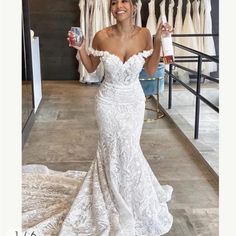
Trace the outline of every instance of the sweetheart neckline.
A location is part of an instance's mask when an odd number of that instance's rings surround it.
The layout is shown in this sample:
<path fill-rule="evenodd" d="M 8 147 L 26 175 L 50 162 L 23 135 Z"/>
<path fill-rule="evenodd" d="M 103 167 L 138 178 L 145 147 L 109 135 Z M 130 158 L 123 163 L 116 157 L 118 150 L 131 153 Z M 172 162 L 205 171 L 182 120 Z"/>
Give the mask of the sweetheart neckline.
<path fill-rule="evenodd" d="M 122 64 L 123 65 L 125 65 L 129 60 L 135 56 L 137 56 L 143 53 L 148 52 L 153 50 L 154 49 L 144 50 L 143 50 L 134 54 L 131 56 L 126 60 L 125 61 L 121 60 L 121 58 L 115 54 L 105 50 L 101 50 L 93 49 L 91 46 L 91 49 L 97 52 L 105 53 L 109 54 L 109 55 L 117 58 Z"/>

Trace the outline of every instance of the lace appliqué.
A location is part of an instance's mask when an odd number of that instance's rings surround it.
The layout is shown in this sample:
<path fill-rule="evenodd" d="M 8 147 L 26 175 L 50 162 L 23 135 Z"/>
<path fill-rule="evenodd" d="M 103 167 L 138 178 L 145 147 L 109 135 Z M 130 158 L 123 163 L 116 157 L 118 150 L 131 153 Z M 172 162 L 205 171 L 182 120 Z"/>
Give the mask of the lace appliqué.
<path fill-rule="evenodd" d="M 140 52 L 130 57 L 126 62 L 122 62 L 119 57 L 108 52 L 95 50 L 89 50 L 94 55 L 100 57 L 105 69 L 105 77 L 96 94 L 95 112 L 99 131 L 97 154 L 87 173 L 78 171 L 57 172 L 49 170 L 46 166 L 23 166 L 23 229 L 28 232 L 34 231 L 36 235 L 82 236 L 158 236 L 167 233 L 172 226 L 173 218 L 168 210 L 167 203 L 171 198 L 173 188 L 168 185 L 161 185 L 155 176 L 144 156 L 140 146 L 140 138 L 144 119 L 145 101 L 145 96 L 139 81 L 139 74 L 145 62 L 145 58 L 152 54 L 152 50 Z"/>

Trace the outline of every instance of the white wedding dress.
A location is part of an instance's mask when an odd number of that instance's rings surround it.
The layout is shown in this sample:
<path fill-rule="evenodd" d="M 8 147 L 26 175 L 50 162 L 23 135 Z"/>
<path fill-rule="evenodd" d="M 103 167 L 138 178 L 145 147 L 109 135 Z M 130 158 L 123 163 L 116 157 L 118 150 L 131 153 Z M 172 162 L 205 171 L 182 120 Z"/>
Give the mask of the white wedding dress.
<path fill-rule="evenodd" d="M 182 0 L 178 0 L 177 11 L 175 19 L 174 34 L 181 34 L 182 32 L 183 22 L 182 13 L 182 9 L 183 5 Z M 181 56 L 182 51 L 183 50 L 177 47 L 174 47 L 175 55 L 176 56 Z M 179 44 L 183 44 L 182 41 L 182 37 L 176 37 L 172 39 L 174 40 L 173 41 Z"/>
<path fill-rule="evenodd" d="M 200 0 L 194 0 L 192 4 L 193 13 L 192 15 L 193 23 L 195 31 L 196 34 L 200 34 L 201 33 L 200 18 L 200 10 L 199 12 L 200 4 Z M 201 38 L 199 37 L 197 37 L 197 46 L 196 50 L 203 52 L 203 49 L 201 43 Z"/>
<path fill-rule="evenodd" d="M 142 2 L 143 1 L 139 0 L 137 2 L 137 10 L 135 24 L 140 27 L 142 27 L 142 19 L 141 14 Z"/>
<path fill-rule="evenodd" d="M 194 34 L 196 33 L 191 15 L 192 3 L 191 4 L 190 0 L 187 0 L 186 7 L 186 11 L 183 24 L 182 30 L 182 34 Z M 189 48 L 198 50 L 197 38 L 195 37 L 183 37 L 182 41 L 183 45 Z M 184 66 L 195 71 L 197 71 L 197 63 L 193 62 L 186 62 L 188 63 L 183 63 L 183 67 Z M 184 56 L 195 56 L 195 54 L 189 52 L 184 50 L 183 49 L 181 55 Z M 186 73 L 188 73 L 187 71 Z"/>
<path fill-rule="evenodd" d="M 174 25 L 174 10 L 175 2 L 174 0 L 170 0 L 169 2 L 168 9 L 168 24 L 173 27 Z"/>
<path fill-rule="evenodd" d="M 152 36 L 156 34 L 157 28 L 157 22 L 155 12 L 155 0 L 151 0 L 148 4 L 149 13 L 146 25 L 146 28 L 148 28 Z"/>
<path fill-rule="evenodd" d="M 103 63 L 105 71 L 105 78 L 99 88 L 96 98 L 95 109 L 99 132 L 97 154 L 88 172 L 73 171 L 61 172 L 51 171 L 44 166 L 36 165 L 23 166 L 23 230 L 29 234 L 33 232 L 40 236 L 56 235 L 63 236 L 156 236 L 165 234 L 171 229 L 173 218 L 168 209 L 167 203 L 171 198 L 173 188 L 168 185 L 160 185 L 143 154 L 140 145 L 140 138 L 144 119 L 145 101 L 145 96 L 139 81 L 139 74 L 147 57 L 151 54 L 152 50 L 143 51 L 133 55 L 125 63 L 117 56 L 105 51 L 90 49 L 90 53 L 99 57 Z"/>
<path fill-rule="evenodd" d="M 212 27 L 211 6 L 211 1 L 209 0 L 204 0 L 205 13 L 204 24 L 204 34 L 212 34 Z M 216 52 L 214 40 L 212 36 L 208 37 L 204 37 L 204 53 L 205 53 L 211 56 L 215 56 L 216 54 Z M 206 62 L 202 64 L 204 64 L 204 68 L 203 73 L 207 75 L 210 75 L 211 72 L 217 71 L 217 64 L 214 62 Z M 207 79 L 206 81 L 208 81 Z"/>
<path fill-rule="evenodd" d="M 162 19 L 162 17 L 165 17 L 167 19 L 165 12 L 165 10 L 166 0 L 162 0 L 160 4 L 159 3 L 160 13 L 157 24 L 157 28 L 158 30 L 160 23 L 161 25 Z"/>
<path fill-rule="evenodd" d="M 85 21 L 85 13 L 84 15 L 85 9 L 85 4 L 86 4 L 85 0 L 80 0 L 78 5 L 80 10 L 80 27 L 83 33 L 84 34 L 86 30 Z M 79 62 L 78 71 L 80 74 L 80 82 L 85 82 L 83 81 L 84 79 L 86 73 L 87 75 L 87 72 L 80 59 L 79 52 L 78 54 L 77 52 L 76 57 Z"/>

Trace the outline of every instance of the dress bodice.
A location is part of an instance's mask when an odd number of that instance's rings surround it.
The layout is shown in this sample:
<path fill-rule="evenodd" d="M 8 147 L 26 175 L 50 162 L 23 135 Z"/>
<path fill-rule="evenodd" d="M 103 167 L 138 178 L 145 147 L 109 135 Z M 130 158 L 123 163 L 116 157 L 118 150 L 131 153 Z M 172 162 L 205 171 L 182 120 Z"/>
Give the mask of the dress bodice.
<path fill-rule="evenodd" d="M 103 64 L 104 68 L 105 75 L 102 83 L 95 98 L 106 103 L 113 104 L 132 104 L 145 100 L 145 96 L 139 81 L 139 75 L 142 69 L 145 62 L 145 58 L 151 55 L 153 50 L 144 50 L 133 55 L 128 59 L 124 62 L 116 55 L 111 53 L 107 51 L 101 51 L 90 48 L 89 53 L 95 56 L 99 57 Z"/>
<path fill-rule="evenodd" d="M 96 50 L 92 48 L 89 48 L 89 53 L 100 58 L 103 63 L 105 72 L 105 76 L 104 81 L 114 84 L 119 85 L 127 85 L 131 84 L 137 80 L 140 72 L 142 69 L 145 62 L 145 58 L 146 58 L 151 55 L 151 54 L 153 50 L 152 49 L 148 50 L 144 50 L 133 55 L 128 59 L 124 62 L 116 55 L 111 53 L 107 51 L 102 51 Z"/>

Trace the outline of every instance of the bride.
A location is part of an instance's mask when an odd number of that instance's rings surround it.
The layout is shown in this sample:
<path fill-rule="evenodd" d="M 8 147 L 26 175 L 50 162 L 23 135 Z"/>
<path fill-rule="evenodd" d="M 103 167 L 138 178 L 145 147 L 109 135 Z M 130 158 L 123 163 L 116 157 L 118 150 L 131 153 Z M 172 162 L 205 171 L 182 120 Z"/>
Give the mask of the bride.
<path fill-rule="evenodd" d="M 110 9 L 117 22 L 116 24 L 97 32 L 93 40 L 92 47 L 86 52 L 84 40 L 81 46 L 70 46 L 77 49 L 81 60 L 88 72 L 94 72 L 101 61 L 104 65 L 105 77 L 96 95 L 96 104 L 95 108 L 99 134 L 97 154 L 90 167 L 89 172 L 74 171 L 60 172 L 51 170 L 42 165 L 29 165 L 23 166 L 23 231 L 30 235 L 45 236 L 53 235 L 66 236 L 156 236 L 166 234 L 170 229 L 174 220 L 168 210 L 167 203 L 171 198 L 173 188 L 168 185 L 160 185 L 144 156 L 140 147 L 140 139 L 144 117 L 145 103 L 145 97 L 139 81 L 139 74 L 143 67 L 150 76 L 155 72 L 160 60 L 161 32 L 165 30 L 171 30 L 168 24 L 160 26 L 157 31 L 153 45 L 152 38 L 148 29 L 132 25 L 136 7 L 136 0 L 110 0 Z M 68 36 L 73 39 L 74 35 L 69 31 Z"/>

